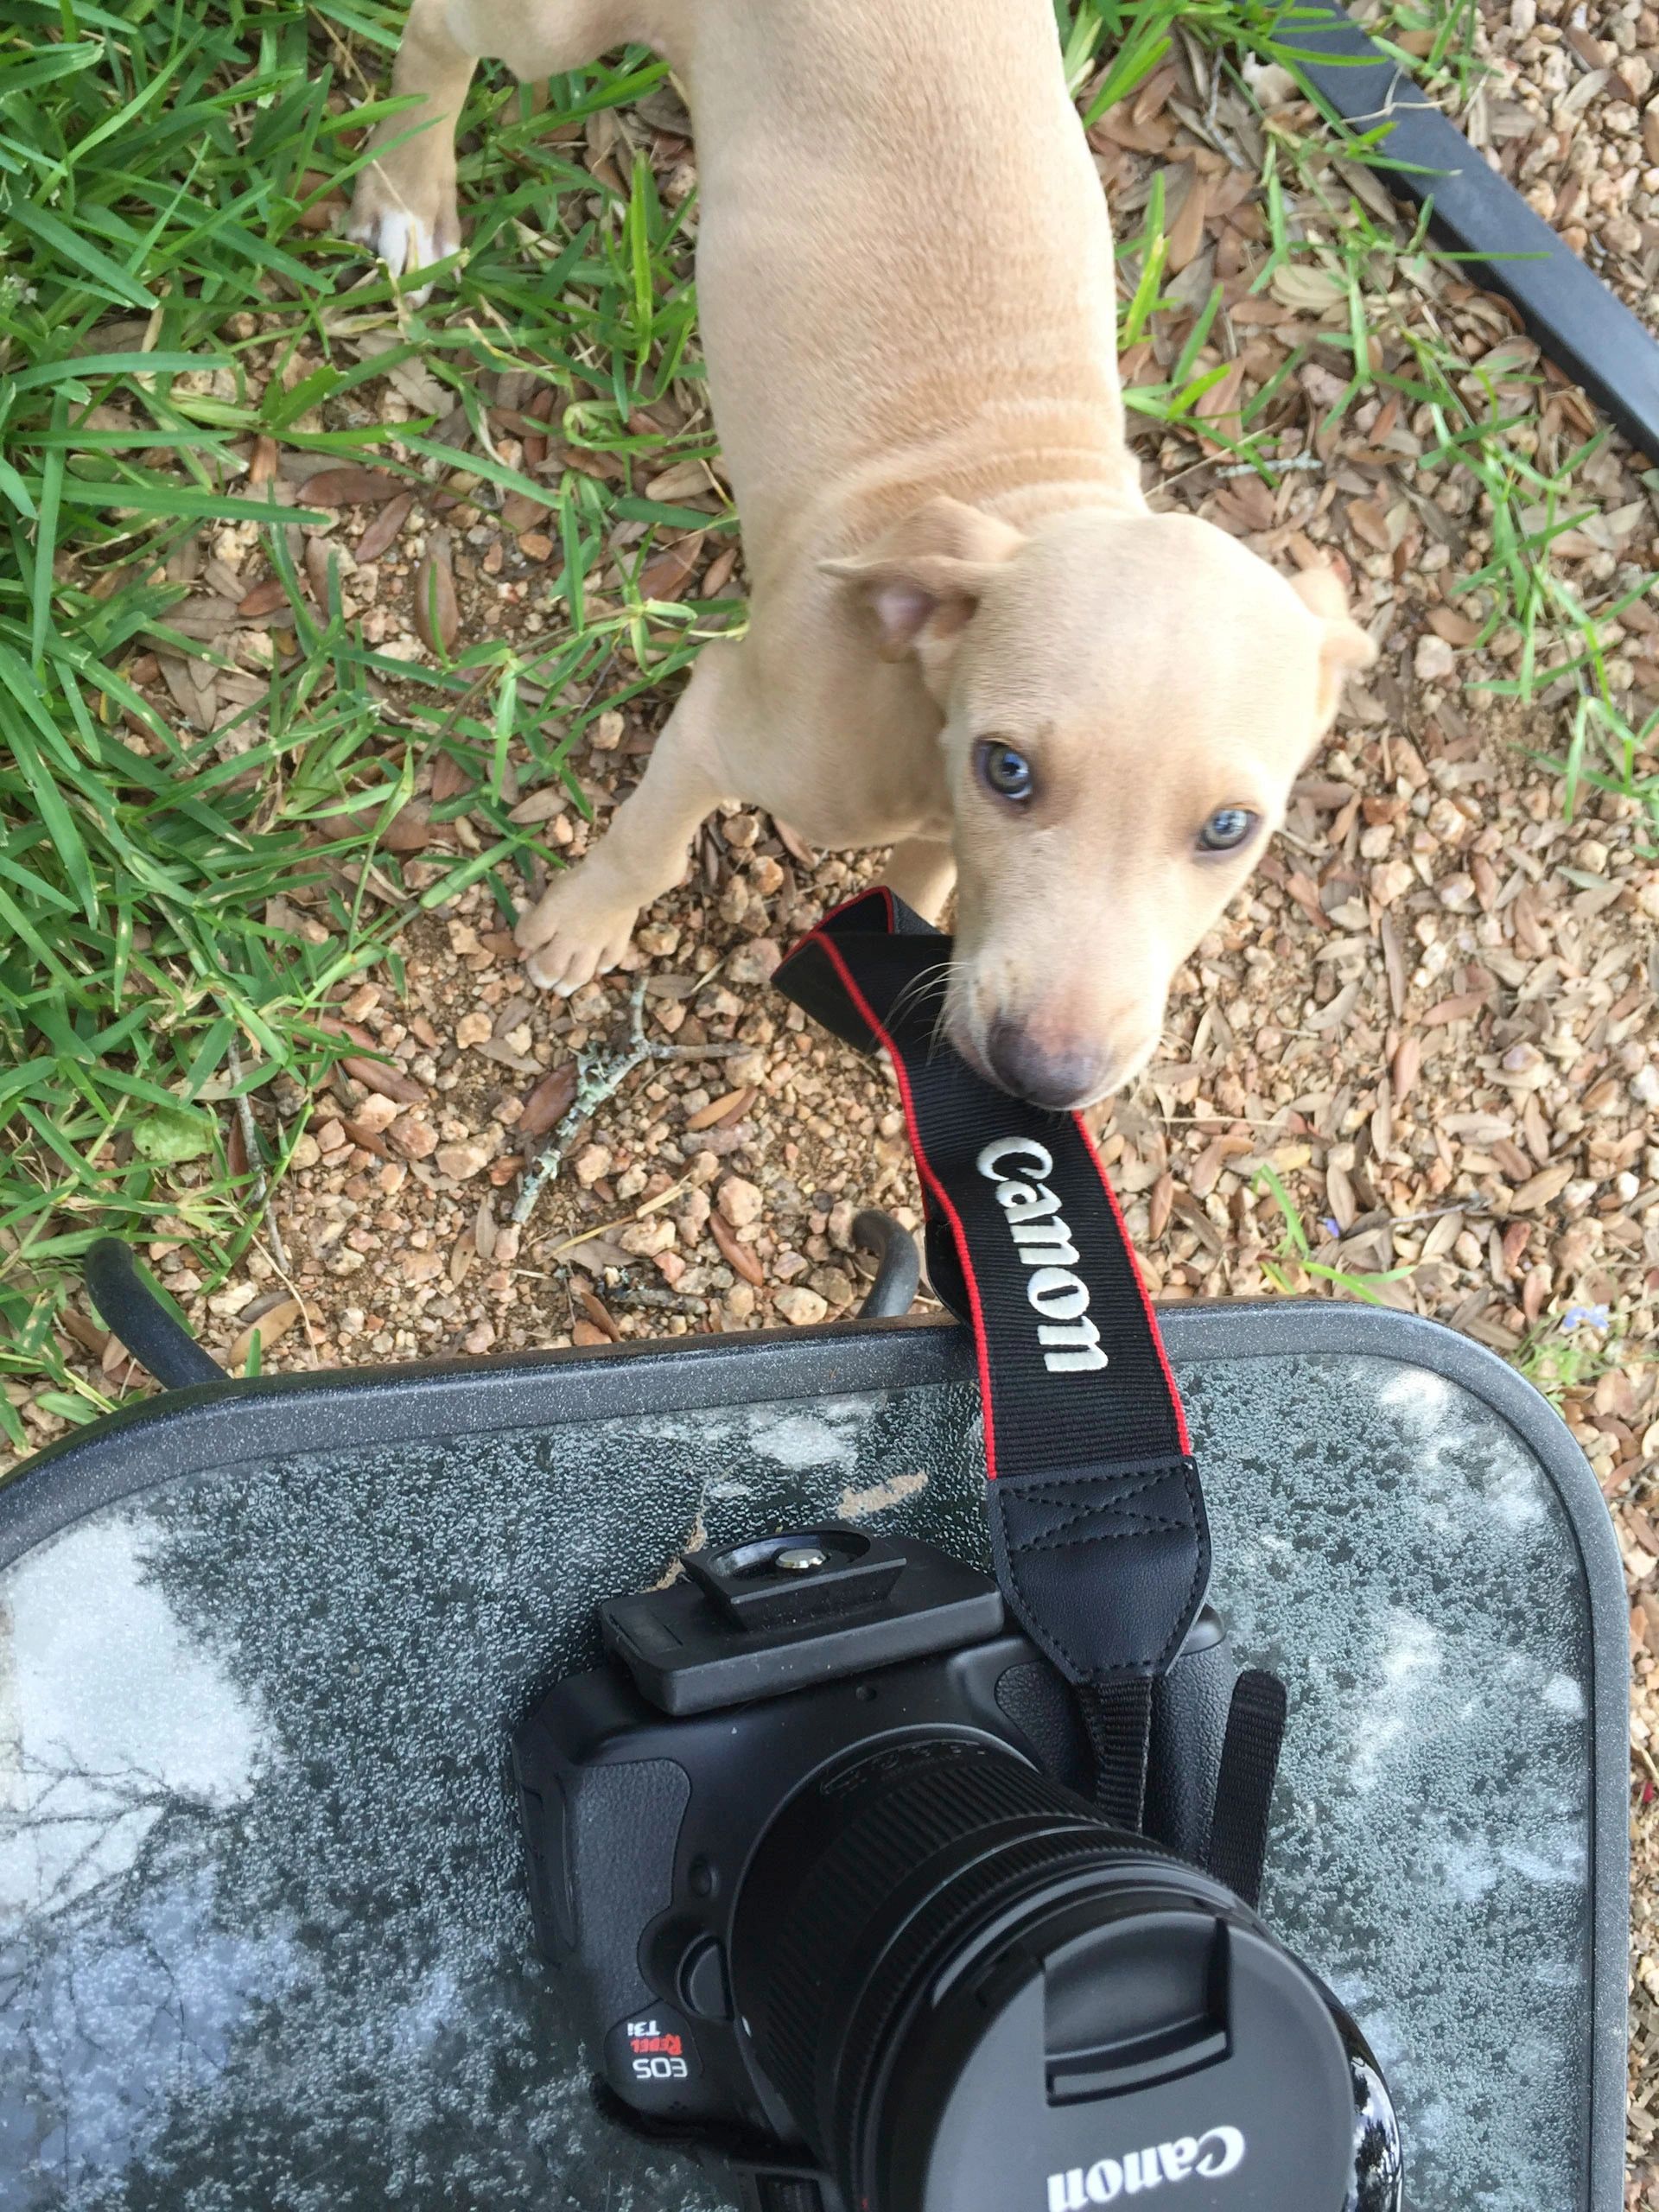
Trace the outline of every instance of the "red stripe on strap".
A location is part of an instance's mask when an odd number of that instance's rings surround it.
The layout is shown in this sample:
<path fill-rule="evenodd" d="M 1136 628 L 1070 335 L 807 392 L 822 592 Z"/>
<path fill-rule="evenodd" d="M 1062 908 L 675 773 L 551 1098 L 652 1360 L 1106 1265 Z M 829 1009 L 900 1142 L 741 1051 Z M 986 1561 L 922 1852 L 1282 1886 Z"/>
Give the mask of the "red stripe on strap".
<path fill-rule="evenodd" d="M 1191 1454 L 1191 1443 L 1184 1405 L 1172 1370 L 1152 1301 L 1147 1290 L 1135 1250 L 1126 1228 L 1119 1202 L 1094 1141 L 1081 1112 L 1072 1117 L 1096 1173 L 1116 1225 L 1121 1243 L 1141 1300 L 1147 1327 L 1175 1416 L 1179 1447 L 1183 1456 Z"/>
<path fill-rule="evenodd" d="M 983 1408 L 988 1481 L 996 1480 L 994 1406 L 985 1323 L 963 1226 L 954 1205 L 927 1160 L 906 1065 L 887 1030 L 877 1019 L 832 938 L 822 934 L 822 925 L 802 942 L 817 942 L 830 959 L 862 1019 L 886 1050 L 898 1083 L 913 1152 L 922 1177 L 950 1223 L 963 1274 L 973 1316 L 975 1344 Z"/>

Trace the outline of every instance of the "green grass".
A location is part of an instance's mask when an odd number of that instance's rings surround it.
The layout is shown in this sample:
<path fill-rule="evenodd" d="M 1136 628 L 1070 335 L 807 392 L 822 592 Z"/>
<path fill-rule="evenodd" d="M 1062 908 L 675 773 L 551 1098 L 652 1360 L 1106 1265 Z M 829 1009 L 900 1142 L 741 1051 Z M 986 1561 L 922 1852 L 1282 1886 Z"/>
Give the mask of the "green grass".
<path fill-rule="evenodd" d="M 1642 575 L 1590 609 L 1559 573 L 1550 546 L 1600 502 L 1576 487 L 1609 435 L 1600 429 L 1548 461 L 1536 458 L 1541 372 L 1473 365 L 1420 303 L 1433 264 L 1455 270 L 1457 257 L 1429 249 L 1429 209 L 1410 221 L 1389 221 L 1331 169 L 1332 141 L 1356 169 L 1380 167 L 1386 130 L 1357 133 L 1332 118 L 1312 137 L 1272 121 L 1262 174 L 1270 245 L 1251 287 L 1263 293 L 1284 268 L 1296 268 L 1343 311 L 1343 326 L 1296 352 L 1242 407 L 1236 432 L 1208 424 L 1208 437 L 1271 482 L 1283 457 L 1272 426 L 1288 381 L 1311 359 L 1348 360 L 1344 386 L 1318 423 L 1331 430 L 1369 400 L 1396 399 L 1432 423 L 1423 467 L 1435 475 L 1467 475 L 1480 487 L 1491 556 L 1475 573 L 1451 581 L 1450 602 L 1476 625 L 1475 652 L 1511 630 L 1521 633 L 1512 675 L 1481 690 L 1525 704 L 1571 691 L 1571 742 L 1545 760 L 1561 778 L 1561 802 L 1570 819 L 1584 786 L 1637 799 L 1659 850 L 1659 714 L 1633 726 L 1618 702 L 1601 639 L 1607 624 L 1649 592 L 1656 577 Z M 1078 0 L 1070 23 L 1074 83 L 1083 89 L 1102 55 L 1114 55 L 1083 110 L 1098 114 L 1165 62 L 1176 20 L 1229 71 L 1247 38 L 1296 73 L 1296 11 L 1227 0 L 1196 7 L 1109 7 Z M 1163 182 L 1157 177 L 1138 232 L 1118 237 L 1124 285 L 1121 342 L 1128 350 L 1163 315 L 1186 325 L 1168 378 L 1126 391 L 1129 410 L 1179 429 L 1225 372 L 1225 363 L 1201 364 L 1222 299 L 1218 284 L 1196 312 L 1172 298 L 1166 281 Z M 1467 0 L 1446 0 L 1446 7 L 1397 9 L 1401 25 L 1434 33 L 1428 54 L 1397 53 L 1427 83 L 1472 87 L 1482 67 L 1471 46 Z M 1319 229 L 1291 218 L 1294 198 L 1317 206 Z"/>
<path fill-rule="evenodd" d="M 1361 1302 L 1380 1306 L 1391 1303 L 1382 1294 L 1387 1286 L 1409 1281 L 1414 1271 L 1409 1265 L 1373 1273 L 1337 1268 L 1318 1259 L 1303 1217 L 1276 1170 L 1265 1165 L 1257 1170 L 1252 1188 L 1268 1192 L 1281 1215 L 1282 1232 L 1277 1252 L 1262 1262 L 1263 1274 L 1281 1294 L 1298 1295 L 1321 1286 Z"/>
<path fill-rule="evenodd" d="M 56 1318 L 94 1234 L 182 1243 L 210 1281 L 230 1268 L 257 1230 L 251 1174 L 233 1173 L 234 1097 L 252 1095 L 272 1176 L 304 1123 L 303 1106 L 337 1049 L 316 1019 L 340 982 L 385 959 L 403 921 L 484 881 L 505 918 L 537 832 L 509 821 L 512 791 L 562 775 L 592 717 L 676 674 L 735 606 L 645 602 L 637 579 L 658 534 L 734 521 L 653 501 L 644 487 L 669 464 L 712 451 L 695 353 L 686 213 L 664 205 L 647 163 L 620 146 L 621 189 L 597 186 L 567 127 L 657 89 L 662 65 L 637 54 L 556 83 L 541 115 L 486 71 L 468 108 L 461 169 L 467 252 L 425 308 L 365 276 L 359 255 L 315 230 L 313 210 L 355 162 L 356 102 L 378 97 L 404 10 L 378 0 L 137 0 L 118 13 L 68 0 L 0 0 L 0 1433 L 22 1445 L 18 1402 L 86 1419 L 105 1402 L 67 1358 Z M 1550 569 L 1551 517 L 1571 519 L 1577 455 L 1548 470 L 1529 457 L 1522 418 L 1403 310 L 1424 250 L 1345 193 L 1313 238 L 1287 213 L 1322 149 L 1272 133 L 1264 170 L 1272 238 L 1260 285 L 1288 264 L 1325 271 L 1348 309 L 1322 359 L 1350 357 L 1352 375 L 1335 415 L 1387 391 L 1436 410 L 1436 467 L 1472 474 L 1493 501 L 1493 559 L 1465 591 L 1486 630 L 1516 622 L 1529 642 L 1517 683 L 1579 687 L 1567 798 L 1588 783 L 1643 791 L 1649 733 L 1623 727 L 1594 637 L 1608 610 L 1578 607 Z M 396 470 L 429 503 L 448 492 L 478 511 L 548 490 L 495 458 L 477 397 L 480 378 L 505 370 L 552 391 L 566 443 L 611 457 L 610 479 L 572 468 L 553 482 L 555 540 L 534 656 L 485 637 L 425 670 L 387 659 L 341 617 L 337 586 L 310 599 L 293 569 L 283 527 L 306 517 L 249 477 L 255 441 Z M 236 725 L 206 734 L 147 702 L 130 670 L 155 643 L 213 665 L 221 651 L 175 628 L 186 541 L 245 520 L 257 524 L 292 601 L 288 650 Z M 1240 39 L 1275 34 L 1294 60 L 1295 20 L 1248 0 L 1066 0 L 1060 11 L 1070 68 L 1091 113 L 1137 88 L 1166 59 L 1178 24 L 1232 65 Z M 1121 243 L 1125 337 L 1177 333 L 1169 372 L 1131 401 L 1179 440 L 1215 380 L 1216 297 L 1196 312 L 1170 297 L 1161 193 Z M 381 835 L 435 753 L 459 760 L 473 789 L 435 811 L 468 815 L 472 841 L 434 881 L 409 873 Z M 414 422 L 388 427 L 364 406 L 367 379 L 418 361 L 443 397 Z M 1290 365 L 1222 442 L 1273 481 Z M 305 931 L 270 902 L 312 895 Z M 1364 344 L 1368 320 L 1392 334 L 1382 367 Z M 365 362 L 353 341 L 370 329 L 395 342 Z M 643 415 L 669 398 L 680 429 Z"/>
<path fill-rule="evenodd" d="M 1604 1376 L 1626 1367 L 1651 1363 L 1656 1355 L 1646 1344 L 1631 1343 L 1626 1321 L 1605 1311 L 1575 1307 L 1560 1319 L 1548 1319 L 1532 1332 L 1514 1356 L 1514 1365 L 1560 1409 L 1591 1389 Z"/>
<path fill-rule="evenodd" d="M 10 0 L 0 10 L 0 1376 L 46 1382 L 43 1407 L 83 1419 L 104 1404 L 65 1361 L 54 1319 L 86 1244 L 99 1232 L 184 1242 L 207 1278 L 224 1273 L 253 1233 L 251 1177 L 231 1173 L 232 1097 L 290 1079 L 309 1090 L 336 1051 L 315 1019 L 334 986 L 383 957 L 399 923 L 484 879 L 508 920 L 514 874 L 538 834 L 510 823 L 509 764 L 524 786 L 558 775 L 592 717 L 677 671 L 726 607 L 648 605 L 633 582 L 598 588 L 613 560 L 636 576 L 658 531 L 733 524 L 652 502 L 639 486 L 665 466 L 711 449 L 705 431 L 673 440 L 639 416 L 687 378 L 693 313 L 682 230 L 641 162 L 597 223 L 586 210 L 595 185 L 548 130 L 651 90 L 663 69 L 641 58 L 557 86 L 550 114 L 528 119 L 505 85 L 480 88 L 468 121 L 488 145 L 462 168 L 474 197 L 468 259 L 429 310 L 401 307 L 398 342 L 365 365 L 344 340 L 390 318 L 387 283 L 339 296 L 362 259 L 304 224 L 321 175 L 349 169 L 342 90 L 330 70 L 349 38 L 378 77 L 402 16 L 391 8 L 137 6 L 126 14 Z M 149 642 L 213 662 L 217 654 L 168 625 L 188 588 L 167 581 L 166 559 L 192 531 L 277 512 L 243 476 L 254 439 L 406 472 L 424 497 L 457 480 L 475 507 L 546 491 L 479 448 L 478 377 L 517 368 L 554 391 L 568 442 L 620 458 L 616 485 L 571 470 L 556 490 L 563 561 L 534 658 L 484 639 L 435 671 L 388 660 L 300 588 L 280 526 L 264 533 L 293 604 L 292 648 L 237 726 L 203 735 L 147 705 L 125 671 Z M 435 813 L 469 811 L 480 844 L 416 891 L 378 839 L 435 750 L 454 755 L 477 788 Z M 468 419 L 464 450 L 444 442 L 438 414 L 396 427 L 410 461 L 390 456 L 388 430 L 354 407 L 357 385 L 406 361 L 420 360 Z M 266 902 L 310 887 L 322 944 L 265 919 Z M 274 1173 L 304 1122 L 262 1113 Z M 363 888 L 368 862 L 398 897 L 378 903 Z M 11 1396 L 0 1395 L 0 1429 L 25 1440 Z M 92 409 L 117 410 L 129 427 L 86 428 Z M 547 720 L 542 699 L 582 702 Z"/>

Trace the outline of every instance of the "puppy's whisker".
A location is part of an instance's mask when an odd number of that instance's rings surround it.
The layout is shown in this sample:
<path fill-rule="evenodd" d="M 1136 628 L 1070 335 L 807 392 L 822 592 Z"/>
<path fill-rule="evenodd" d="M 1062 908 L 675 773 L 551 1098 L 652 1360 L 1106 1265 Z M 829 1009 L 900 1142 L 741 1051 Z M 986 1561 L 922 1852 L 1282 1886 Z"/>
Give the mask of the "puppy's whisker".
<path fill-rule="evenodd" d="M 929 1051 L 936 1049 L 941 1042 L 949 1009 L 950 984 L 962 963 L 954 957 L 938 963 L 918 976 L 895 1001 L 894 1014 L 895 1021 L 907 1013 L 919 1010 L 930 996 L 938 1000 L 938 1011 L 929 1032 Z"/>
<path fill-rule="evenodd" d="M 944 986 L 939 995 L 939 1008 L 930 1039 L 930 1050 L 937 1049 L 944 1040 L 944 1027 L 949 1010 L 950 984 L 960 963 L 954 960 L 945 964 Z"/>
<path fill-rule="evenodd" d="M 950 976 L 956 963 L 948 959 L 922 971 L 901 993 L 894 1004 L 892 1019 L 896 1023 L 918 1010 L 937 989 L 942 996 L 948 988 Z"/>

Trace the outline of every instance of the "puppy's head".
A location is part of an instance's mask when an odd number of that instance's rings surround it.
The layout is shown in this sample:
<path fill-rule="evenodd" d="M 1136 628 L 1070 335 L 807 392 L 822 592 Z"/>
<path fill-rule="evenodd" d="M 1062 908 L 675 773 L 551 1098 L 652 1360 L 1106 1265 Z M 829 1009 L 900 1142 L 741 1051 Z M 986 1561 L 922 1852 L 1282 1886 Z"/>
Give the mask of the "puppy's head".
<path fill-rule="evenodd" d="M 875 648 L 891 658 L 912 657 L 941 710 L 959 872 L 957 952 L 945 1007 L 947 1033 L 969 1062 L 1011 1092 L 1056 1109 L 1087 1104 L 1129 1081 L 1155 1050 L 1172 977 L 1250 872 L 1282 817 L 1293 779 L 1334 717 L 1344 675 L 1375 658 L 1335 576 L 1321 570 L 1289 582 L 1213 525 L 1192 518 L 1090 509 L 1057 514 L 1023 534 L 984 512 L 944 499 L 928 503 L 861 556 L 829 565 L 863 601 Z"/>

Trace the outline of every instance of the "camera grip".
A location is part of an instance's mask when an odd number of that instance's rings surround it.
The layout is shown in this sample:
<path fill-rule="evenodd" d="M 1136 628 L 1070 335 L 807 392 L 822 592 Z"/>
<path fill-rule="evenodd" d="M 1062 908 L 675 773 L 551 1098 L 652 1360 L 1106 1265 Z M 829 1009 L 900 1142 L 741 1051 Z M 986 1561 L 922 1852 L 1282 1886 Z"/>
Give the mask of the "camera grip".
<path fill-rule="evenodd" d="M 575 1904 L 575 1953 L 593 1998 L 601 2033 L 654 2002 L 638 1958 L 639 1936 L 673 1903 L 675 1861 L 682 1823 L 690 1797 L 691 1782 L 684 1769 L 671 1760 L 656 1759 L 588 1768 L 571 1794 L 565 1838 L 572 1897 Z"/>
<path fill-rule="evenodd" d="M 1146 1834 L 1192 1864 L 1205 1865 L 1223 1749 L 1237 1669 L 1217 1616 L 1207 1605 L 1200 1614 L 1179 1658 L 1154 1687 L 1145 1820 Z"/>

